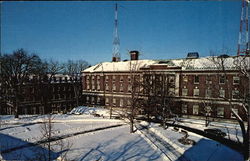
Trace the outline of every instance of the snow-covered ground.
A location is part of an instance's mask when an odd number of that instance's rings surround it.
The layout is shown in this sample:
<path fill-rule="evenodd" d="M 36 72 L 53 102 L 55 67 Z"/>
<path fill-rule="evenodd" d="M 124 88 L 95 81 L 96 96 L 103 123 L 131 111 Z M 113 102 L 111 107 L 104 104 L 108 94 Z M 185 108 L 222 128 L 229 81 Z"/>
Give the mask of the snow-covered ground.
<path fill-rule="evenodd" d="M 108 118 L 109 115 L 108 110 L 100 108 L 94 108 L 82 107 L 74 110 L 68 114 L 54 115 L 51 117 L 53 118 L 52 122 L 54 131 L 53 136 L 61 136 L 64 143 L 68 143 L 71 145 L 66 156 L 70 160 L 106 160 L 168 160 L 170 153 L 167 153 L 146 135 L 143 130 L 138 129 L 136 133 L 129 133 L 129 126 L 122 120 Z M 27 115 L 15 120 L 13 116 L 1 116 L 0 139 L 0 160 L 33 160 L 37 159 L 37 155 L 47 151 L 46 147 L 34 146 L 29 143 L 36 143 L 41 140 L 41 127 L 47 115 L 38 116 L 34 115 Z M 157 124 L 153 124 L 151 123 L 148 130 L 161 138 L 155 141 L 165 142 L 178 152 L 179 158 L 176 160 L 180 160 L 201 161 L 205 160 L 216 161 L 226 160 L 229 161 L 240 161 L 244 159 L 241 154 L 217 142 L 189 132 L 189 138 L 195 141 L 196 145 L 183 145 L 177 141 L 183 136 L 183 134 L 173 130 L 171 127 L 165 130 Z M 58 146 L 54 148 L 52 154 L 53 159 L 59 158 L 62 152 Z M 143 122 L 140 124 L 144 125 L 148 123 Z M 203 126 L 197 123 L 197 127 Z M 184 122 L 188 124 L 188 121 Z"/>

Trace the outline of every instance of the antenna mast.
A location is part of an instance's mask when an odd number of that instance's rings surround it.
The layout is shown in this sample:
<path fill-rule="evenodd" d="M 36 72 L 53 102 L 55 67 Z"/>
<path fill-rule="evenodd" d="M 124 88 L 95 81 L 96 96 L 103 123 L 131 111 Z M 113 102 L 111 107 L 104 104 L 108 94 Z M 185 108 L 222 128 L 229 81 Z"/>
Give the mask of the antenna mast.
<path fill-rule="evenodd" d="M 112 60 L 113 62 L 117 62 L 120 61 L 120 52 L 119 54 L 120 42 L 118 32 L 118 11 L 117 2 L 115 5 L 115 14 L 114 29 L 114 33 L 113 48 L 113 55 Z"/>
<path fill-rule="evenodd" d="M 242 0 L 241 16 L 240 23 L 240 30 L 239 34 L 238 47 L 237 56 L 242 56 L 249 55 L 249 41 L 248 32 L 249 28 L 248 19 L 248 8 L 249 0 Z"/>

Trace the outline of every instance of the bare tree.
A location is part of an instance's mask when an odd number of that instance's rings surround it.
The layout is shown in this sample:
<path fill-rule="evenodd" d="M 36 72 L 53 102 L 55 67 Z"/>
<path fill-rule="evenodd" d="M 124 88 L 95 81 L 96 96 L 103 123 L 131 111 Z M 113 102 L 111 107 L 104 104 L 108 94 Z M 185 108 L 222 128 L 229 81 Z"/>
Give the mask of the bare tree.
<path fill-rule="evenodd" d="M 250 117 L 249 113 L 250 103 L 249 97 L 250 93 L 250 59 L 249 55 L 243 56 L 238 56 L 231 58 L 226 55 L 222 55 L 217 57 L 213 56 L 211 61 L 215 64 L 216 68 L 223 74 L 224 79 L 227 89 L 232 89 L 231 87 L 228 79 L 230 70 L 232 70 L 238 74 L 242 80 L 241 87 L 241 91 L 236 93 L 230 93 L 229 92 L 227 96 L 220 96 L 221 99 L 228 102 L 230 110 L 232 113 L 236 118 L 241 128 L 243 139 L 244 152 L 244 156 L 246 160 L 249 160 L 250 152 L 250 144 L 249 140 L 250 136 L 249 128 L 250 124 Z M 235 97 L 239 102 L 240 108 L 241 106 L 244 112 L 243 115 L 239 115 L 234 109 L 234 105 L 233 103 Z M 244 118 L 247 118 L 248 122 L 248 124 L 247 129 L 244 123 Z M 228 63 L 233 59 L 234 64 L 228 65 Z M 243 79 L 246 82 L 248 82 L 247 85 L 243 83 Z"/>
<path fill-rule="evenodd" d="M 6 54 L 1 57 L 1 72 L 3 88 L 8 89 L 12 91 L 11 101 L 7 104 L 14 110 L 15 118 L 18 118 L 20 111 L 20 107 L 19 105 L 22 98 L 22 94 L 21 91 L 22 87 L 28 79 L 32 76 L 38 76 L 42 75 L 45 71 L 45 67 L 44 64 L 38 56 L 34 54 L 29 55 L 28 52 L 22 49 L 18 49 L 11 54 Z"/>
<path fill-rule="evenodd" d="M 129 75 L 130 79 L 129 88 L 131 97 L 130 99 L 130 103 L 131 105 L 129 106 L 126 114 L 129 120 L 130 124 L 130 133 L 133 133 L 134 131 L 134 120 L 141 105 L 140 101 L 141 99 L 140 91 L 141 85 L 141 80 L 140 78 L 141 76 L 138 71 L 140 67 L 140 65 L 139 61 L 135 60 L 137 61 L 130 61 L 129 66 L 130 71 Z"/>
<path fill-rule="evenodd" d="M 81 83 L 78 79 L 80 78 L 81 71 L 82 71 L 88 67 L 89 67 L 90 64 L 86 61 L 82 60 L 72 61 L 74 60 L 68 60 L 68 62 L 64 63 L 64 74 L 66 74 L 70 76 L 70 77 L 74 79 L 72 82 L 73 87 L 76 101 L 76 106 L 79 106 L 79 101 L 81 93 L 79 92 L 81 92 L 80 87 L 81 89 Z"/>
<path fill-rule="evenodd" d="M 50 161 L 55 159 L 55 156 L 53 156 L 55 150 L 59 150 L 61 154 L 60 155 L 60 160 L 67 160 L 67 154 L 72 145 L 68 142 L 66 143 L 62 140 L 60 139 L 56 141 L 52 140 L 56 138 L 56 130 L 53 123 L 54 118 L 52 114 L 49 114 L 45 116 L 41 125 L 40 126 L 41 138 L 39 139 L 44 140 L 44 143 L 42 143 L 42 146 L 48 150 L 40 151 L 38 152 L 37 159 L 39 160 L 46 161 Z"/>

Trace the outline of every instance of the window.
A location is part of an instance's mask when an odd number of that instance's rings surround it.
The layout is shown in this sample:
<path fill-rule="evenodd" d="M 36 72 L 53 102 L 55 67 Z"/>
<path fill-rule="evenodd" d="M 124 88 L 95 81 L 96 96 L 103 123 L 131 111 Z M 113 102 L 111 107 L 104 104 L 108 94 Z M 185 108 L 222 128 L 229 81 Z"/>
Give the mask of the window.
<path fill-rule="evenodd" d="M 93 83 L 92 85 L 92 90 L 96 89 L 95 88 L 95 85 Z"/>
<path fill-rule="evenodd" d="M 120 91 L 123 92 L 123 84 L 120 84 Z"/>
<path fill-rule="evenodd" d="M 97 86 L 97 90 L 100 90 L 100 83 L 98 83 Z"/>
<path fill-rule="evenodd" d="M 106 98 L 105 100 L 105 104 L 108 105 L 109 105 L 109 98 Z"/>
<path fill-rule="evenodd" d="M 116 89 L 116 87 L 115 82 L 112 87 L 112 90 L 115 91 Z"/>
<path fill-rule="evenodd" d="M 219 96 L 220 98 L 224 98 L 225 96 L 225 90 L 224 89 L 220 89 L 219 92 Z"/>
<path fill-rule="evenodd" d="M 131 106 L 131 100 L 129 98 L 127 101 L 127 106 Z"/>
<path fill-rule="evenodd" d="M 236 118 L 232 111 L 231 112 L 231 118 Z M 238 109 L 234 108 L 232 110 L 238 114 Z"/>
<path fill-rule="evenodd" d="M 90 85 L 88 83 L 87 85 L 87 90 L 91 89 L 90 88 Z"/>
<path fill-rule="evenodd" d="M 174 78 L 175 77 L 171 76 L 169 78 L 169 83 L 172 84 L 174 83 Z"/>
<path fill-rule="evenodd" d="M 132 85 L 130 83 L 128 86 L 128 92 L 131 92 L 132 90 Z"/>
<path fill-rule="evenodd" d="M 193 96 L 199 96 L 199 88 L 198 90 L 197 88 L 193 90 L 194 94 L 193 92 Z"/>
<path fill-rule="evenodd" d="M 199 76 L 196 75 L 194 78 L 194 84 L 199 84 Z"/>
<path fill-rule="evenodd" d="M 182 96 L 187 96 L 188 94 L 188 89 L 187 88 L 183 88 L 182 91 Z"/>
<path fill-rule="evenodd" d="M 188 76 L 183 76 L 183 82 L 188 82 Z"/>
<path fill-rule="evenodd" d="M 86 103 L 90 102 L 89 101 L 89 96 L 87 96 L 86 99 Z"/>
<path fill-rule="evenodd" d="M 120 107 L 123 107 L 123 99 L 121 97 L 120 102 Z"/>
<path fill-rule="evenodd" d="M 220 84 L 224 84 L 225 83 L 225 79 L 226 79 L 224 75 L 222 76 L 220 76 L 219 81 Z"/>
<path fill-rule="evenodd" d="M 232 90 L 232 98 L 235 99 L 239 98 L 239 92 L 236 88 L 235 90 Z"/>
<path fill-rule="evenodd" d="M 95 102 L 95 97 L 94 98 L 93 96 L 91 101 L 93 105 Z"/>
<path fill-rule="evenodd" d="M 224 107 L 218 107 L 217 110 L 217 117 L 224 117 Z"/>
<path fill-rule="evenodd" d="M 212 92 L 211 89 L 206 89 L 206 97 L 210 98 L 212 96 Z"/>
<path fill-rule="evenodd" d="M 116 77 L 114 74 L 112 77 L 113 81 L 115 81 Z"/>
<path fill-rule="evenodd" d="M 106 82 L 105 87 L 106 91 L 109 91 L 109 87 L 107 83 Z"/>
<path fill-rule="evenodd" d="M 97 79 L 100 80 L 100 76 L 98 74 Z"/>
<path fill-rule="evenodd" d="M 123 76 L 120 76 L 120 82 L 123 82 Z"/>
<path fill-rule="evenodd" d="M 89 76 L 86 76 L 86 79 L 89 80 Z"/>
<path fill-rule="evenodd" d="M 182 112 L 183 114 L 187 114 L 187 105 L 186 104 L 182 104 Z"/>
<path fill-rule="evenodd" d="M 199 105 L 193 105 L 193 113 L 194 115 L 198 115 L 199 113 Z"/>
<path fill-rule="evenodd" d="M 109 78 L 110 77 L 106 76 L 105 77 L 106 82 L 108 82 Z"/>
<path fill-rule="evenodd" d="M 100 104 L 100 97 L 97 97 L 97 103 Z"/>
<path fill-rule="evenodd" d="M 131 76 L 129 74 L 128 78 L 128 82 L 131 82 Z"/>
<path fill-rule="evenodd" d="M 116 100 L 117 99 L 113 98 L 113 106 L 116 106 Z"/>
<path fill-rule="evenodd" d="M 205 106 L 204 110 L 205 112 L 205 116 L 211 116 L 212 109 L 211 106 Z"/>
<path fill-rule="evenodd" d="M 234 76 L 233 79 L 233 84 L 239 84 L 240 82 L 240 78 L 238 76 Z"/>
<path fill-rule="evenodd" d="M 206 78 L 206 84 L 212 84 L 212 79 L 210 75 L 207 75 Z"/>

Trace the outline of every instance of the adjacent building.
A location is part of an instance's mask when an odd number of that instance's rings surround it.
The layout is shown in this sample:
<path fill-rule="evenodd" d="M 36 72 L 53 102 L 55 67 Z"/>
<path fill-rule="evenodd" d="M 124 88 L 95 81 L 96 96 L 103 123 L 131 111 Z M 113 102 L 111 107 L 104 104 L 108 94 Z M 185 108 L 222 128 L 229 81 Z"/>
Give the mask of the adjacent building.
<path fill-rule="evenodd" d="M 36 114 L 57 113 L 65 113 L 73 108 L 77 106 L 77 99 L 82 100 L 80 92 L 82 91 L 80 78 L 74 77 L 70 77 L 66 75 L 57 75 L 50 78 L 46 77 L 42 78 L 36 77 L 31 77 L 22 85 L 18 88 L 20 91 L 18 103 L 19 109 L 19 114 Z M 14 98 L 14 90 L 7 88 L 3 88 L 1 98 L 1 114 L 15 114 L 14 104 L 18 102 Z M 83 104 L 80 100 L 78 104 Z"/>

